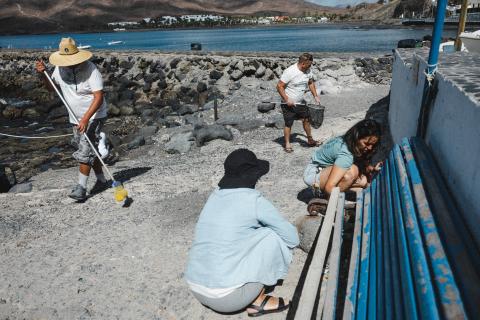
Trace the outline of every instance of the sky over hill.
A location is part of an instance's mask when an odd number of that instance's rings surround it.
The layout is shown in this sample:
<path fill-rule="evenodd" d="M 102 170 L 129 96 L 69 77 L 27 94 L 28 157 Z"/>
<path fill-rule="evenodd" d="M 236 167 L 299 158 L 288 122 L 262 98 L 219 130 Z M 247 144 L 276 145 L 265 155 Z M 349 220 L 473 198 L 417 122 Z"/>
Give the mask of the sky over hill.
<path fill-rule="evenodd" d="M 333 7 L 337 6 L 341 6 L 352 5 L 364 2 L 366 2 L 373 3 L 378 1 L 376 0 L 308 0 L 306 1 L 311 2 L 320 5 L 329 6 L 333 6 Z"/>

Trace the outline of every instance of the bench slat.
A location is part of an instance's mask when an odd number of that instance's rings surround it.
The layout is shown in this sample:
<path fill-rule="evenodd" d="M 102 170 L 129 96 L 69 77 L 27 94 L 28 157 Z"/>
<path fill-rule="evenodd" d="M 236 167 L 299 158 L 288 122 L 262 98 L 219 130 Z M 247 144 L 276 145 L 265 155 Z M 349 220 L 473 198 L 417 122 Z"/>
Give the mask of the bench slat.
<path fill-rule="evenodd" d="M 379 319 L 385 319 L 385 281 L 384 272 L 385 274 L 384 265 L 384 255 L 383 232 L 382 209 L 383 198 L 380 193 L 381 187 L 381 183 L 380 179 L 375 179 L 376 181 L 375 191 L 376 205 L 375 209 L 376 231 L 376 251 L 377 255 L 376 270 L 376 283 L 377 287 L 376 316 Z"/>
<path fill-rule="evenodd" d="M 383 179 L 385 183 L 385 188 L 386 206 L 387 208 L 385 224 L 388 225 L 388 248 L 389 260 L 385 263 L 390 267 L 387 269 L 391 270 L 392 302 L 394 306 L 395 318 L 398 319 L 405 319 L 404 315 L 402 287 L 400 273 L 400 267 L 398 258 L 399 254 L 399 249 L 397 245 L 396 229 L 394 216 L 395 212 L 395 206 L 393 198 L 393 187 L 391 183 L 391 173 L 392 171 L 390 162 L 386 161 L 383 171 L 384 174 Z"/>
<path fill-rule="evenodd" d="M 388 221 L 387 196 L 387 190 L 385 180 L 385 168 L 383 168 L 380 176 L 379 177 L 379 190 L 381 205 L 379 216 L 380 223 L 382 227 L 382 235 L 379 240 L 380 242 L 382 253 L 382 276 L 379 275 L 380 280 L 383 276 L 383 284 L 380 289 L 380 296 L 383 297 L 379 302 L 382 306 L 378 312 L 380 319 L 392 319 L 394 313 L 392 279 L 391 281 L 392 273 L 390 263 L 390 243 L 388 235 L 389 225 Z"/>
<path fill-rule="evenodd" d="M 326 299 L 327 303 L 326 303 L 322 317 L 324 319 L 335 319 L 336 312 L 337 298 L 338 284 L 340 264 L 341 251 L 343 227 L 344 217 L 345 195 L 344 193 L 340 193 L 337 205 L 332 247 L 330 257 L 328 280 L 327 286 Z"/>
<path fill-rule="evenodd" d="M 369 273 L 369 259 L 370 249 L 371 221 L 370 209 L 371 205 L 371 194 L 369 188 L 364 191 L 364 197 L 363 208 L 364 214 L 362 230 L 362 245 L 360 255 L 360 269 L 358 293 L 358 298 L 356 309 L 356 319 L 366 319 L 367 315 L 367 301 L 368 295 Z"/>
<path fill-rule="evenodd" d="M 328 204 L 325 217 L 315 249 L 312 260 L 305 279 L 305 283 L 301 294 L 297 311 L 296 311 L 294 319 L 301 320 L 311 319 L 322 273 L 324 268 L 325 260 L 336 211 L 339 194 L 339 188 L 337 187 L 332 190 Z"/>
<path fill-rule="evenodd" d="M 407 242 L 402 214 L 398 176 L 393 153 L 390 153 L 389 158 L 390 164 L 390 173 L 393 195 L 393 208 L 394 224 L 396 229 L 395 232 L 395 237 L 398 247 L 398 254 L 395 258 L 400 267 L 400 272 L 401 280 L 400 284 L 402 289 L 404 314 L 409 319 L 418 319 L 417 308 L 417 304 L 415 298 L 415 292 L 413 284 L 413 279 Z"/>
<path fill-rule="evenodd" d="M 427 195 L 430 206 L 435 213 L 435 219 L 442 242 L 444 248 L 446 252 L 456 280 L 461 292 L 461 296 L 465 306 L 471 316 L 476 318 L 480 313 L 480 277 L 478 268 L 480 256 L 476 243 L 465 223 L 460 213 L 451 199 L 446 195 L 450 194 L 442 181 L 440 172 L 426 146 L 420 139 L 412 139 L 412 147 L 423 182 L 428 193 Z"/>
<path fill-rule="evenodd" d="M 415 210 L 415 204 L 410 186 L 410 182 L 405 165 L 403 156 L 398 145 L 393 148 L 397 170 L 398 180 L 400 190 L 403 221 L 405 233 L 411 258 L 411 267 L 413 274 L 415 287 L 419 309 L 422 318 L 429 319 L 439 319 L 438 307 L 436 303 L 435 294 L 433 287 L 423 243 Z M 413 158 L 406 158 L 409 162 L 414 161 Z"/>
<path fill-rule="evenodd" d="M 377 216 L 377 195 L 376 191 L 377 187 L 377 180 L 374 180 L 370 187 L 371 200 L 370 211 L 369 211 L 371 227 L 370 240 L 371 241 L 370 246 L 369 261 L 370 259 L 369 269 L 369 273 L 368 298 L 367 304 L 368 302 L 367 317 L 370 319 L 377 319 L 377 269 L 378 271 L 377 264 L 378 263 L 377 256 L 377 228 L 378 228 L 376 216 Z"/>
<path fill-rule="evenodd" d="M 457 319 L 465 314 L 462 301 L 453 276 L 450 265 L 440 240 L 436 224 L 431 211 L 421 177 L 408 139 L 403 139 L 401 147 L 407 163 L 406 169 L 412 185 L 412 189 L 415 199 L 418 220 L 431 268 L 437 295 L 444 316 L 448 319 Z"/>
<path fill-rule="evenodd" d="M 354 231 L 352 245 L 347 286 L 347 293 L 344 308 L 343 319 L 348 320 L 353 319 L 356 306 L 359 274 L 360 260 L 360 250 L 362 242 L 363 207 L 363 192 L 359 190 L 356 194 L 356 211 Z"/>

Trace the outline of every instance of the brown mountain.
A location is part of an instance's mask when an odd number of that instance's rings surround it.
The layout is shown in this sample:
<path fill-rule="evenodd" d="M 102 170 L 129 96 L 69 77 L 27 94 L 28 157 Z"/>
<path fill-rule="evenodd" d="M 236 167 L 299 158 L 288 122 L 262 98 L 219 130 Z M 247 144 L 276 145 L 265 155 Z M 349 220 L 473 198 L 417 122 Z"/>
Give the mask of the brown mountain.
<path fill-rule="evenodd" d="M 301 0 L 189 0 L 179 0 L 175 1 L 163 0 L 58 0 L 0 0 L 0 34 L 25 33 L 33 33 L 90 30 L 97 29 L 109 22 L 120 21 L 136 21 L 144 17 L 155 17 L 163 15 L 174 15 L 212 13 L 237 16 L 242 15 L 268 14 L 287 15 L 302 15 L 307 12 L 310 14 L 330 11 L 335 9 L 320 6 Z"/>

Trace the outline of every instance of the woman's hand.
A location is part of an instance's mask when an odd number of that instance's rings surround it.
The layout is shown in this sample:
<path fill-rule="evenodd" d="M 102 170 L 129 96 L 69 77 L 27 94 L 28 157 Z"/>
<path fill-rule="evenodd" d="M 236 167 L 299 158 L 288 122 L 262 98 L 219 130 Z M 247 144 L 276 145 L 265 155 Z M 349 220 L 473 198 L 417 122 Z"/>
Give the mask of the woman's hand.
<path fill-rule="evenodd" d="M 369 165 L 367 166 L 365 171 L 368 179 L 368 181 L 372 181 L 373 177 L 381 170 L 383 163 L 383 161 L 381 161 L 374 165 L 375 166 Z"/>
<path fill-rule="evenodd" d="M 375 172 L 379 172 L 381 169 L 383 165 L 383 161 L 381 161 L 377 163 L 373 168 Z"/>

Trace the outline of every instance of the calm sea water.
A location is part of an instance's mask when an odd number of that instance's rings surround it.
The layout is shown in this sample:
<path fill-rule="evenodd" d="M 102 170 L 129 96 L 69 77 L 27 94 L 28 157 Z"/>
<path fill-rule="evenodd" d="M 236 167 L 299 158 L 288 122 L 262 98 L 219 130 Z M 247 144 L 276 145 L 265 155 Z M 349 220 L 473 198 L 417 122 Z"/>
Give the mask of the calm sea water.
<path fill-rule="evenodd" d="M 313 26 L 285 26 L 224 29 L 205 29 L 127 32 L 75 34 L 0 36 L 0 47 L 7 48 L 22 48 L 57 49 L 60 37 L 71 36 L 81 45 L 90 45 L 94 49 L 123 49 L 179 51 L 189 51 L 191 42 L 201 42 L 203 51 L 286 51 L 309 52 L 387 52 L 394 48 L 399 40 L 409 38 L 420 39 L 424 36 L 431 33 L 431 28 L 417 29 L 364 29 L 356 27 L 344 27 L 336 25 L 315 25 Z M 454 37 L 456 32 L 452 30 L 446 30 L 443 37 Z M 122 41 L 122 43 L 109 45 L 110 41 Z"/>

